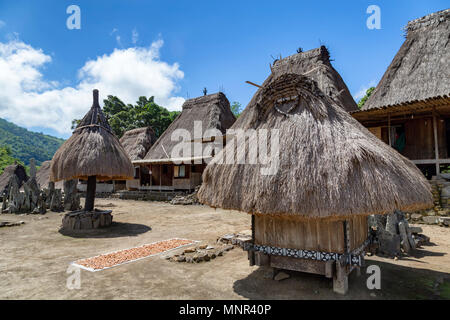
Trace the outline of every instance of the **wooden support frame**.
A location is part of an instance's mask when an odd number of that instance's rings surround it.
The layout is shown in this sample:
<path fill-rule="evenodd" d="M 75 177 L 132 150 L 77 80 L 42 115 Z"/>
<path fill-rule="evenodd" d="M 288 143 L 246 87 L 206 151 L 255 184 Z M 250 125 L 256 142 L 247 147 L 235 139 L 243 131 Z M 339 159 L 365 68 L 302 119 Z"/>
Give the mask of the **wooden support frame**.
<path fill-rule="evenodd" d="M 440 166 L 438 161 L 439 159 L 439 149 L 437 132 L 437 128 L 436 113 L 435 108 L 433 108 L 433 114 L 432 112 L 433 122 L 433 132 L 434 140 L 435 152 L 435 156 L 436 164 L 435 162 L 436 168 L 436 175 L 440 174 Z"/>

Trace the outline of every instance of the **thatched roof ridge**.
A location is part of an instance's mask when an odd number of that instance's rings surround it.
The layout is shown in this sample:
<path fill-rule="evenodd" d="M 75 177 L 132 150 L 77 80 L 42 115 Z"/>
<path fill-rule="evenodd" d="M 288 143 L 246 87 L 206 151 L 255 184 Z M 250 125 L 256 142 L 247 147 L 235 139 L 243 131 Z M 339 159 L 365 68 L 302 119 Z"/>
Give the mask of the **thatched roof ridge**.
<path fill-rule="evenodd" d="M 445 99 L 450 96 L 450 68 L 449 64 L 450 58 L 450 9 L 446 9 L 409 22 L 405 28 L 407 34 L 404 42 L 374 91 L 364 105 L 360 112 L 374 109 L 389 108 L 421 101 Z"/>
<path fill-rule="evenodd" d="M 203 133 L 209 129 L 218 129 L 224 134 L 226 130 L 232 126 L 236 119 L 231 111 L 229 102 L 223 92 L 207 95 L 191 99 L 185 101 L 182 107 L 182 111 L 150 149 L 144 159 L 148 160 L 163 159 L 170 158 L 173 147 L 179 143 L 179 141 L 171 141 L 171 134 L 177 129 L 185 129 L 191 134 L 191 138 L 194 138 L 194 121 L 201 121 Z"/>
<path fill-rule="evenodd" d="M 321 218 L 328 219 L 342 219 L 354 215 L 383 214 L 397 209 L 414 210 L 431 207 L 433 202 L 429 184 L 414 164 L 372 134 L 332 99 L 323 93 L 313 79 L 295 74 L 285 74 L 275 78 L 258 90 L 243 114 L 232 128 L 277 129 L 279 133 L 279 145 L 278 170 L 270 175 L 262 175 L 260 170 L 276 163 L 276 158 L 270 159 L 269 164 L 221 164 L 220 160 L 231 150 L 233 144 L 228 144 L 207 167 L 203 174 L 203 183 L 198 194 L 200 201 L 211 206 L 243 211 L 254 214 L 276 215 L 301 219 Z M 239 151 L 248 155 L 248 145 L 259 144 L 252 136 L 245 150 L 239 145 Z M 280 102 L 280 98 L 298 97 L 298 99 Z M 245 118 L 239 123 L 244 127 L 236 127 L 241 118 Z"/>
<path fill-rule="evenodd" d="M 0 196 L 2 195 L 4 191 L 8 188 L 8 185 L 12 176 L 15 175 L 18 177 L 19 181 L 19 187 L 25 182 L 27 182 L 29 178 L 26 173 L 26 171 L 24 167 L 20 164 L 14 164 L 6 167 L 3 172 L 0 176 Z"/>
<path fill-rule="evenodd" d="M 272 73 L 274 77 L 276 77 L 286 73 L 293 73 L 301 75 L 305 75 L 315 80 L 318 84 L 321 91 L 328 95 L 344 108 L 347 112 L 358 110 L 357 104 L 355 102 L 345 83 L 337 71 L 333 67 L 330 61 L 330 56 L 329 52 L 325 46 L 321 46 L 321 47 L 304 52 L 298 53 L 276 61 L 272 67 Z"/>
<path fill-rule="evenodd" d="M 93 91 L 94 101 L 92 107 L 84 117 L 71 136 L 56 152 L 52 160 L 50 171 L 51 171 L 50 180 L 55 181 L 77 179 L 86 179 L 90 176 L 96 176 L 98 180 L 129 179 L 133 179 L 133 167 L 125 151 L 117 138 L 112 132 L 107 120 L 102 111 L 98 102 L 98 90 Z"/>
<path fill-rule="evenodd" d="M 144 127 L 142 128 L 138 128 L 126 131 L 120 140 L 120 142 L 125 150 L 131 161 L 140 160 L 144 158 L 148 151 L 157 139 L 153 129 L 150 127 Z"/>

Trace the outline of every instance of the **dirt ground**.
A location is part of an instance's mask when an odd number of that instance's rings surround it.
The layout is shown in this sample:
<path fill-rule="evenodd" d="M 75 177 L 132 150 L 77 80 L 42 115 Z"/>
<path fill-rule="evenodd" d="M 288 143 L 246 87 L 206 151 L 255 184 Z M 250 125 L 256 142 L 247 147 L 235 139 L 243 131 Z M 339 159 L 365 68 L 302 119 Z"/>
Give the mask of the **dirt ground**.
<path fill-rule="evenodd" d="M 97 207 L 113 209 L 114 225 L 110 228 L 75 235 L 61 234 L 59 230 L 63 213 L 48 212 L 44 215 L 0 215 L 0 221 L 25 221 L 24 225 L 0 228 L 0 299 L 7 299 L 450 299 L 450 229 L 436 226 L 420 226 L 431 239 L 432 245 L 419 249 L 414 256 L 398 260 L 376 257 L 366 257 L 366 266 L 375 264 L 381 267 L 381 290 L 368 290 L 366 284 L 368 276 L 363 268 L 361 277 L 351 274 L 349 281 L 349 292 L 345 297 L 332 292 L 332 280 L 316 275 L 290 272 L 291 278 L 278 282 L 266 277 L 268 270 L 248 264 L 247 253 L 238 247 L 211 261 L 193 264 L 172 262 L 165 259 L 163 254 L 97 272 L 81 271 L 81 289 L 68 289 L 66 285 L 68 276 L 67 270 L 70 263 L 79 259 L 177 237 L 212 243 L 221 235 L 250 229 L 250 216 L 240 212 L 215 209 L 203 206 L 175 206 L 166 203 L 108 199 L 97 199 Z"/>

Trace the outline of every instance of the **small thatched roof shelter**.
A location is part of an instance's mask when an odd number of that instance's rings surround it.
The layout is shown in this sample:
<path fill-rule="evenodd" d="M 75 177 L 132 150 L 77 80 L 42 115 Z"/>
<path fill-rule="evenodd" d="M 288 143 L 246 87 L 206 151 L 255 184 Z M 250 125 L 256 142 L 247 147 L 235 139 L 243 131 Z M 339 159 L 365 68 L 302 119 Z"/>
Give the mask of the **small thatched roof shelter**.
<path fill-rule="evenodd" d="M 450 49 L 449 45 L 450 29 L 450 9 L 446 9 L 409 22 L 405 28 L 406 34 L 406 39 L 377 86 L 360 111 L 356 111 L 353 115 L 358 118 L 364 119 L 391 112 L 411 111 L 430 110 L 434 107 L 445 106 L 450 112 Z"/>
<path fill-rule="evenodd" d="M 39 169 L 36 174 L 36 180 L 41 189 L 46 188 L 47 188 L 50 181 L 50 172 L 51 160 L 47 161 L 43 161 Z M 64 188 L 63 187 L 63 181 L 59 181 L 55 183 L 55 188 L 60 189 Z"/>
<path fill-rule="evenodd" d="M 145 156 L 151 147 L 157 139 L 153 129 L 150 127 L 143 127 L 126 131 L 120 140 L 120 142 L 131 160 L 142 160 Z"/>
<path fill-rule="evenodd" d="M 183 129 L 188 131 L 193 139 L 194 137 L 194 121 L 201 121 L 203 133 L 209 129 L 216 129 L 224 134 L 226 130 L 232 126 L 236 119 L 231 111 L 229 101 L 223 93 L 219 93 L 207 95 L 187 100 L 185 102 L 182 107 L 182 111 L 164 132 L 150 149 L 144 159 L 139 161 L 133 161 L 133 163 L 160 163 L 163 161 L 172 162 L 171 156 L 172 148 L 180 142 L 178 141 L 172 141 L 171 136 L 174 131 L 178 129 Z"/>
<path fill-rule="evenodd" d="M 11 178 L 15 175 L 17 176 L 19 184 L 19 188 L 23 183 L 28 181 L 29 177 L 27 175 L 25 168 L 20 164 L 14 164 L 6 167 L 3 172 L 0 176 L 0 195 L 2 195 L 7 189 Z"/>
<path fill-rule="evenodd" d="M 124 180 L 133 178 L 133 168 L 126 152 L 112 131 L 102 111 L 98 102 L 98 90 L 94 90 L 94 102 L 91 108 L 81 121 L 69 139 L 58 149 L 53 158 L 50 169 L 51 173 L 50 180 L 55 181 L 77 179 L 87 179 L 91 176 L 96 176 L 96 180 Z"/>
<path fill-rule="evenodd" d="M 430 186 L 415 165 L 378 139 L 346 112 L 335 99 L 324 93 L 309 75 L 304 76 L 293 73 L 271 74 L 252 99 L 232 128 L 279 130 L 279 157 L 271 158 L 268 165 L 254 164 L 221 164 L 220 160 L 229 152 L 234 152 L 230 143 L 206 168 L 203 175 L 203 183 L 198 194 L 200 201 L 211 206 L 244 211 L 252 214 L 291 217 L 302 219 L 321 218 L 337 220 L 357 215 L 382 214 L 398 209 L 416 210 L 432 206 Z M 273 174 L 262 175 L 260 170 L 273 165 L 278 169 Z M 249 146 L 259 143 L 253 137 L 247 140 Z M 248 154 L 248 145 L 244 150 L 241 144 L 237 152 Z"/>

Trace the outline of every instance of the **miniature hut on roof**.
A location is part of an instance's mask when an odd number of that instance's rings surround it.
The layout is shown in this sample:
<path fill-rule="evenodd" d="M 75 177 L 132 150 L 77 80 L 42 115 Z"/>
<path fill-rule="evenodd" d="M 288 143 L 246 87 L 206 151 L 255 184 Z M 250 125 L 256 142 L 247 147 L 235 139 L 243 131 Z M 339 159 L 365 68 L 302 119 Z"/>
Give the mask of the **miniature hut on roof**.
<path fill-rule="evenodd" d="M 201 183 L 201 175 L 205 166 L 205 162 L 212 157 L 212 153 L 206 153 L 202 152 L 200 156 L 195 154 L 193 138 L 198 138 L 202 141 L 210 136 L 214 137 L 219 132 L 223 134 L 237 120 L 231 111 L 229 101 L 223 93 L 220 92 L 215 94 L 207 95 L 187 100 L 183 105 L 181 114 L 176 118 L 150 149 L 144 159 L 132 161 L 134 165 L 147 166 L 149 170 L 148 176 L 141 177 L 141 181 L 148 181 L 148 185 L 140 184 L 139 189 L 162 190 L 191 190 Z M 173 155 L 174 148 L 182 142 L 178 138 L 172 135 L 176 132 L 183 132 L 190 138 L 183 140 L 187 147 L 188 153 L 174 156 Z M 206 149 L 205 144 L 199 143 L 201 148 Z M 199 131 L 201 137 L 195 137 Z"/>
<path fill-rule="evenodd" d="M 93 90 L 93 105 L 74 131 L 72 136 L 67 140 L 63 144 L 57 151 L 54 156 L 50 168 L 51 174 L 50 179 L 54 181 L 78 179 L 83 179 L 88 181 L 84 212 L 93 212 L 96 186 L 96 180 L 102 181 L 120 179 L 124 180 L 133 178 L 133 167 L 125 151 L 117 138 L 113 133 L 100 107 L 98 99 L 98 90 Z"/>
<path fill-rule="evenodd" d="M 120 140 L 121 143 L 128 155 L 131 161 L 142 160 L 148 152 L 151 147 L 157 140 L 156 135 L 151 127 L 143 127 L 126 131 Z M 144 185 L 149 183 L 148 179 L 149 175 L 148 168 L 144 166 L 135 165 L 134 170 L 134 179 L 130 180 L 126 180 L 126 186 L 123 188 L 130 189 L 138 188 L 140 185 Z M 115 184 L 117 190 L 118 181 L 116 181 Z"/>
<path fill-rule="evenodd" d="M 351 113 L 355 118 L 387 144 L 395 148 L 419 167 L 428 178 L 440 172 L 441 166 L 450 164 L 450 65 L 450 9 L 446 9 L 409 22 L 406 27 L 406 39 L 391 63 L 378 85 L 364 105 L 361 110 Z"/>
<path fill-rule="evenodd" d="M 287 70 L 280 72 L 275 69 L 254 96 L 232 128 L 257 130 L 258 135 L 249 135 L 245 142 L 237 145 L 229 143 L 206 168 L 203 175 L 203 183 L 197 195 L 200 201 L 211 206 L 244 211 L 252 214 L 253 243 L 249 252 L 250 263 L 300 271 L 322 274 L 334 278 L 334 290 L 343 293 L 347 291 L 348 272 L 362 263 L 362 253 L 367 237 L 367 215 L 388 213 L 396 209 L 418 210 L 433 205 L 430 187 L 415 165 L 378 139 L 348 114 L 336 97 L 323 92 L 307 69 L 304 76 Z M 266 129 L 269 135 L 266 142 L 279 135 L 274 144 L 268 146 L 269 161 L 263 164 L 261 156 L 256 164 L 248 164 L 249 146 L 258 146 L 258 152 L 262 154 L 261 129 Z M 226 164 L 229 155 L 245 156 L 245 164 Z M 269 167 L 277 169 L 270 172 L 260 170 Z"/>

